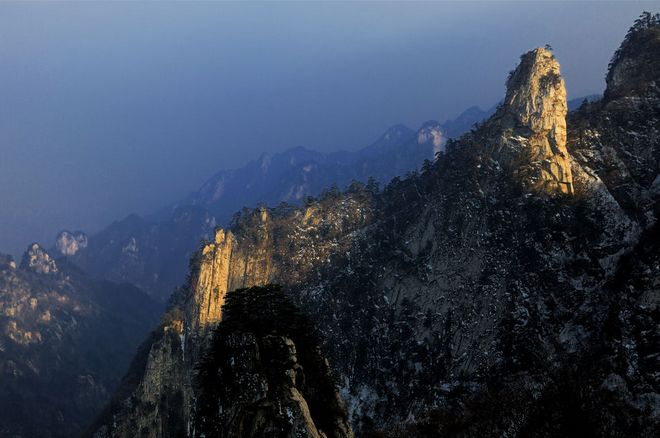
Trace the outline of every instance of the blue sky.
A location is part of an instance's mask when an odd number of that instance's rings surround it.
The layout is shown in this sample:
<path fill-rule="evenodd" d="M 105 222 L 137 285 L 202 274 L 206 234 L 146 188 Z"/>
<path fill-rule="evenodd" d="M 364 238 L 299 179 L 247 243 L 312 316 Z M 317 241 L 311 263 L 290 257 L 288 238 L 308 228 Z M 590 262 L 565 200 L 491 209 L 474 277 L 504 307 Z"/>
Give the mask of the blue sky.
<path fill-rule="evenodd" d="M 608 60 L 641 10 L 659 11 L 660 2 L 487 2 L 451 2 L 284 3 L 172 2 L 0 3 L 0 251 L 19 252 L 29 241 L 40 241 L 49 247 L 56 232 L 63 228 L 93 231 L 132 212 L 148 213 L 190 191 L 219 169 L 237 166 L 261 154 L 299 145 L 326 151 L 364 147 L 391 125 L 402 122 L 414 129 L 428 119 L 445 120 L 474 104 L 487 108 L 503 97 L 505 77 L 523 51 L 549 43 L 555 48 L 571 98 L 602 91 Z"/>

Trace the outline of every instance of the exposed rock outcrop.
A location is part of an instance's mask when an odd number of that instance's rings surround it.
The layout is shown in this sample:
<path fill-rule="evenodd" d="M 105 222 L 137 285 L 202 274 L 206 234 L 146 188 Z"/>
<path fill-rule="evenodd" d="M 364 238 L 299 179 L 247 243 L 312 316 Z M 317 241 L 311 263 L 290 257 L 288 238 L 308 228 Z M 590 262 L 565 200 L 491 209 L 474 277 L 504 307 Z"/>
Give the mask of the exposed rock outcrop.
<path fill-rule="evenodd" d="M 45 249 L 41 247 L 38 243 L 31 244 L 23 255 L 20 266 L 20 269 L 42 274 L 50 274 L 57 273 L 58 269 L 55 260 L 52 259 Z"/>
<path fill-rule="evenodd" d="M 424 123 L 417 133 L 417 142 L 420 144 L 427 144 L 432 146 L 434 155 L 445 151 L 445 146 L 447 139 L 442 126 L 437 122 L 433 121 L 429 121 Z"/>
<path fill-rule="evenodd" d="M 542 48 L 538 48 L 523 55 L 517 68 L 511 73 L 507 83 L 507 92 L 504 102 L 489 123 L 491 128 L 500 134 L 492 155 L 507 168 L 516 173 L 526 190 L 552 195 L 560 193 L 573 194 L 573 184 L 570 159 L 566 146 L 566 121 L 567 107 L 565 86 L 560 74 L 559 64 L 550 50 Z"/>
<path fill-rule="evenodd" d="M 221 311 L 225 297 L 230 287 L 230 272 L 232 249 L 235 244 L 234 235 L 221 229 L 216 232 L 214 242 L 204 246 L 201 252 L 198 268 L 193 274 L 192 283 L 192 289 L 194 293 L 190 300 L 190 305 L 187 313 L 188 319 L 191 323 L 191 331 L 196 332 L 211 324 L 219 323 L 222 315 Z"/>
<path fill-rule="evenodd" d="M 152 333 L 140 347 L 126 375 L 122 381 L 110 404 L 84 435 L 99 438 L 133 437 L 138 436 L 146 438 L 173 437 L 189 436 L 191 432 L 190 421 L 191 404 L 194 399 L 192 388 L 192 379 L 190 354 L 186 354 L 186 335 L 181 319 L 170 314 L 162 323 L 158 331 Z"/>
<path fill-rule="evenodd" d="M 55 244 L 55 247 L 58 253 L 64 256 L 70 256 L 74 255 L 81 250 L 87 248 L 88 242 L 88 238 L 86 234 L 80 231 L 71 232 L 64 230 L 58 234 Z"/>
<path fill-rule="evenodd" d="M 357 186 L 348 194 L 330 192 L 318 202 L 303 209 L 284 208 L 271 210 L 262 207 L 239 218 L 230 233 L 218 228 L 214 241 L 207 244 L 192 258 L 191 274 L 186 285 L 174 294 L 172 307 L 153 336 L 144 343 L 142 353 L 134 362 L 113 403 L 88 434 L 95 437 L 132 437 L 135 430 L 150 438 L 175 436 L 173 423 L 178 428 L 192 423 L 197 397 L 192 387 L 192 371 L 212 339 L 211 334 L 223 318 L 222 310 L 228 291 L 280 281 L 289 284 L 296 284 L 308 278 L 320 275 L 320 271 L 329 265 L 334 254 L 351 249 L 351 239 L 345 233 L 361 229 L 373 219 L 371 203 L 375 194 Z M 160 404 L 158 400 L 179 400 L 175 407 L 172 403 Z"/>

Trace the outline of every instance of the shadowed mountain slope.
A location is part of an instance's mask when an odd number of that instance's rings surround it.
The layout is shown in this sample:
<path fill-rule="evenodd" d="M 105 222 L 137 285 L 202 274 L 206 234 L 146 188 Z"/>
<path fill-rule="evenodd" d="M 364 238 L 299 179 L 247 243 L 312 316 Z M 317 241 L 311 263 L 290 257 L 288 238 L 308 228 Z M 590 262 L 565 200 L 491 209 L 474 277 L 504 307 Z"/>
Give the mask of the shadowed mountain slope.
<path fill-rule="evenodd" d="M 0 257 L 0 405 L 4 407 L 0 414 L 0 437 L 71 437 L 81 433 L 107 402 L 117 386 L 137 346 L 157 321 L 162 307 L 132 285 L 90 280 L 75 267 L 63 262 L 58 264 L 37 244 L 32 244 L 25 254 L 19 267 L 8 257 Z"/>

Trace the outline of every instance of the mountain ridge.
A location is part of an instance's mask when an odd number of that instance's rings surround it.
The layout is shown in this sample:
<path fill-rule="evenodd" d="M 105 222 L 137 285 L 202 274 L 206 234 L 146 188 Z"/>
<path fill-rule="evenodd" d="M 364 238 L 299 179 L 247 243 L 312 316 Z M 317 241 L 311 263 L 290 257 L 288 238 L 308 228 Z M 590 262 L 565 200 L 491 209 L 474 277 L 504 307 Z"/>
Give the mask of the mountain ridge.
<path fill-rule="evenodd" d="M 118 404 L 110 408 L 106 432 L 112 433 L 112 424 L 127 424 L 151 436 L 163 436 L 154 426 L 162 415 L 176 415 L 185 425 L 194 409 L 195 392 L 189 374 L 213 327 L 222 320 L 221 309 L 226 294 L 239 288 L 276 282 L 287 287 L 289 297 L 322 329 L 322 349 L 335 370 L 355 434 L 381 433 L 387 436 L 487 435 L 554 436 L 585 432 L 600 436 L 624 435 L 652 436 L 659 423 L 660 385 L 652 370 L 657 363 L 658 264 L 641 239 L 656 230 L 659 192 L 653 188 L 658 173 L 660 96 L 652 86 L 585 105 L 567 117 L 564 85 L 551 52 L 540 49 L 524 54 L 509 81 L 505 105 L 490 119 L 456 141 L 450 141 L 435 163 L 404 179 L 395 178 L 381 193 L 359 185 L 345 192 L 330 191 L 304 205 L 242 211 L 228 230 L 221 229 L 192 259 L 189 281 L 174 294 L 168 314 L 157 332 L 168 338 L 148 347 L 160 352 L 166 344 L 186 352 L 183 358 L 160 355 L 123 391 L 133 402 L 144 403 L 177 393 L 187 402 L 174 411 L 129 411 Z M 642 273 L 638 283 L 622 271 L 627 254 L 645 250 L 646 257 L 631 261 L 633 273 Z M 160 376 L 175 374 L 182 380 L 174 386 L 147 386 Z M 646 48 L 643 56 L 660 55 L 660 43 Z M 660 80 L 658 69 L 646 73 Z M 642 151 L 638 159 L 628 151 Z"/>
<path fill-rule="evenodd" d="M 402 125 L 394 125 L 388 129 L 372 144 L 356 152 L 339 151 L 326 154 L 300 147 L 272 155 L 265 154 L 241 168 L 219 172 L 204 183 L 199 190 L 190 194 L 181 201 L 146 217 L 131 215 L 122 220 L 116 221 L 91 237 L 75 234 L 80 243 L 73 252 L 73 245 L 63 245 L 64 241 L 72 240 L 75 233 L 64 231 L 57 237 L 53 253 L 64 256 L 95 276 L 117 282 L 130 282 L 163 301 L 167 300 L 172 292 L 185 278 L 188 260 L 201 241 L 213 239 L 212 229 L 217 225 L 228 226 L 235 214 L 245 207 L 263 204 L 273 206 L 283 202 L 302 204 L 307 196 L 319 194 L 330 186 L 347 187 L 354 180 L 367 184 L 386 183 L 393 178 L 416 170 L 444 148 L 446 140 L 440 124 L 427 122 L 416 132 Z"/>

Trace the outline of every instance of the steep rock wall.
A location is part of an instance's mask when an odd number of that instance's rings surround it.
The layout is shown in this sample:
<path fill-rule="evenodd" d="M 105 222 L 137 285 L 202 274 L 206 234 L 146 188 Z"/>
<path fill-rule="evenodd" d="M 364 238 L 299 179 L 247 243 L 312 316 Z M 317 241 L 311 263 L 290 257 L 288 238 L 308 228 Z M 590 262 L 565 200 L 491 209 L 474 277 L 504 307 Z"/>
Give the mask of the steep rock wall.
<path fill-rule="evenodd" d="M 502 159 L 502 163 L 518 175 L 526 189 L 537 193 L 556 194 L 573 194 L 573 187 L 570 160 L 566 145 L 566 118 L 567 110 L 565 85 L 560 73 L 559 64 L 548 49 L 539 48 L 522 55 L 519 65 L 511 74 L 507 82 L 507 93 L 503 104 L 490 122 L 494 131 L 500 134 L 494 153 L 495 157 Z"/>

